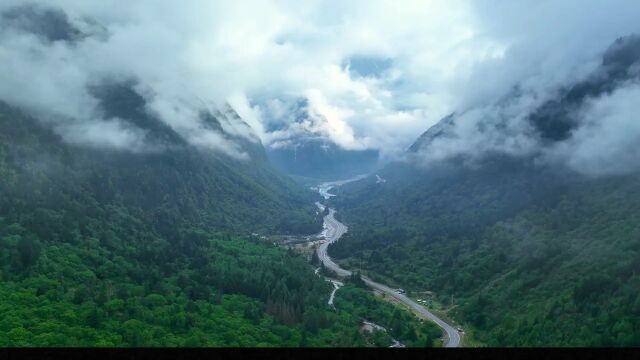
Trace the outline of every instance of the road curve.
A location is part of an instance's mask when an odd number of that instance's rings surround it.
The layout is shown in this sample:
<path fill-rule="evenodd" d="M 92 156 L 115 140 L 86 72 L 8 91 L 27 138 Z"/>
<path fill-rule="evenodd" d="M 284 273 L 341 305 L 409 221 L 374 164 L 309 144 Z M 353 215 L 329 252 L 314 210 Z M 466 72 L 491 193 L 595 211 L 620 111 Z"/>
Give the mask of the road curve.
<path fill-rule="evenodd" d="M 375 282 L 368 278 L 363 276 L 362 279 L 368 286 L 394 298 L 416 312 L 422 318 L 430 320 L 434 322 L 446 332 L 448 340 L 444 347 L 459 347 L 460 343 L 460 335 L 457 330 L 429 311 L 421 305 L 415 302 L 406 296 L 398 293 L 394 290 L 382 284 Z M 317 248 L 317 255 L 326 268 L 334 272 L 339 276 L 344 277 L 351 275 L 351 271 L 342 268 L 333 262 L 327 253 L 328 245 L 338 240 L 348 230 L 347 226 L 336 220 L 334 216 L 336 210 L 329 208 L 329 214 L 324 217 L 324 233 L 326 241 Z"/>

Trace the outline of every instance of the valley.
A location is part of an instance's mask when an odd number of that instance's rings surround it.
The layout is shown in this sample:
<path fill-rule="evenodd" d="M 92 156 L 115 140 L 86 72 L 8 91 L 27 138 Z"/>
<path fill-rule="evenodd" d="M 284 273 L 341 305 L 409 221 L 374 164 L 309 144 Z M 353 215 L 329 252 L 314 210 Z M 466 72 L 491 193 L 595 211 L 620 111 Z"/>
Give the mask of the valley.
<path fill-rule="evenodd" d="M 0 214 L 0 348 L 418 348 L 428 357 L 426 348 L 525 347 L 640 347 L 640 71 L 640 2 L 588 0 L 538 1 L 408 0 L 396 3 L 363 0 L 307 2 L 262 0 L 254 3 L 202 0 L 183 2 L 137 1 L 134 7 L 93 0 L 4 0 L 0 2 Z"/>
<path fill-rule="evenodd" d="M 365 284 L 371 288 L 393 298 L 416 313 L 421 319 L 426 319 L 435 323 L 446 332 L 447 338 L 445 345 L 447 347 L 457 347 L 460 345 L 461 335 L 456 329 L 429 311 L 423 306 L 419 304 L 397 290 L 376 282 L 362 275 L 361 277 Z M 331 259 L 327 252 L 328 247 L 339 240 L 348 230 L 347 226 L 335 219 L 334 215 L 336 211 L 329 207 L 329 213 L 324 216 L 324 230 L 322 235 L 327 240 L 317 247 L 317 254 L 320 261 L 325 268 L 339 277 L 348 277 L 352 275 L 351 271 L 342 268 L 334 262 Z M 334 195 L 328 192 L 334 187 L 363 179 L 366 175 L 349 180 L 324 183 L 318 186 L 320 195 L 327 199 Z M 318 203 L 315 204 L 323 211 L 324 206 Z M 335 293 L 335 289 L 331 296 L 331 302 Z"/>

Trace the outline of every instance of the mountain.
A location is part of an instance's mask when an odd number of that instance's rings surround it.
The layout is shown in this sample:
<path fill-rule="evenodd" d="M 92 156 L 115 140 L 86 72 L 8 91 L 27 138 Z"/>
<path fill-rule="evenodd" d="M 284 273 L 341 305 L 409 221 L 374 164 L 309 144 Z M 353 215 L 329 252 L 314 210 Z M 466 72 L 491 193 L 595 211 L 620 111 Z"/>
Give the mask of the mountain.
<path fill-rule="evenodd" d="M 621 175 L 585 176 L 559 164 L 541 162 L 535 154 L 517 155 L 489 151 L 470 163 L 464 154 L 426 164 L 416 161 L 431 150 L 436 140 L 455 138 L 456 113 L 449 116 L 423 134 L 409 150 L 408 161 L 392 163 L 377 173 L 385 182 L 373 177 L 335 189 L 339 196 L 331 199 L 350 230 L 344 239 L 330 247 L 330 254 L 348 265 L 364 267 L 372 276 L 381 277 L 411 291 L 433 291 L 453 316 L 464 323 L 473 339 L 483 344 L 499 346 L 637 346 L 640 342 L 640 298 L 635 290 L 640 283 L 640 226 L 640 174 L 634 171 Z M 640 61 L 640 42 L 635 35 L 617 41 L 604 55 L 602 64 L 590 77 L 563 90 L 557 99 L 544 103 L 527 118 L 542 146 L 552 146 L 565 140 L 581 121 L 576 109 L 591 98 L 608 93 L 637 78 L 636 64 Z"/>
<path fill-rule="evenodd" d="M 409 147 L 408 151 L 414 153 L 418 151 L 431 145 L 432 142 L 436 139 L 449 138 L 453 136 L 452 130 L 455 125 L 455 114 L 450 114 L 442 119 L 437 123 L 431 127 L 426 131 Z"/>
<path fill-rule="evenodd" d="M 0 302 L 2 345 L 176 345 L 233 344 L 225 336 L 248 326 L 248 337 L 236 343 L 247 345 L 270 341 L 260 331 L 275 334 L 270 325 L 254 325 L 255 320 L 275 318 L 280 323 L 299 322 L 305 307 L 304 302 L 295 301 L 297 309 L 286 316 L 282 309 L 293 306 L 295 297 L 303 298 L 312 292 L 321 298 L 329 289 L 316 278 L 302 259 L 292 259 L 274 248 L 252 243 L 240 237 L 254 231 L 265 233 L 314 233 L 320 230 L 320 221 L 310 203 L 313 197 L 270 166 L 259 143 L 251 150 L 262 155 L 245 162 L 188 145 L 181 136 L 142 109 L 139 96 L 126 85 L 112 87 L 100 97 L 104 112 L 135 124 L 146 131 L 146 141 L 165 150 L 146 153 L 85 147 L 66 143 L 51 127 L 16 108 L 0 103 L 0 273 L 2 298 Z M 277 292 L 288 291 L 289 300 L 263 288 L 277 288 L 276 278 L 310 285 L 282 285 Z M 211 311 L 235 325 L 228 326 L 205 314 Z M 244 273 L 250 268 L 259 269 L 258 276 L 273 276 L 271 281 Z M 322 304 L 307 303 L 307 309 L 322 308 Z M 289 267 L 300 275 L 287 275 L 288 270 L 279 266 Z M 264 301 L 274 304 L 272 309 L 264 309 Z M 299 331 L 291 327 L 288 337 Z M 208 115 L 212 123 L 219 121 L 212 115 Z"/>
<path fill-rule="evenodd" d="M 225 131 L 232 125 L 240 129 L 246 126 L 230 107 L 202 114 L 209 127 L 227 138 L 242 141 L 251 158 L 241 159 L 192 145 L 179 134 L 145 109 L 144 100 L 128 82 L 96 91 L 101 111 L 145 130 L 145 142 L 152 145 L 150 152 L 97 148 L 67 143 L 46 120 L 37 119 L 20 109 L 0 102 L 0 346 L 315 346 L 389 346 L 392 342 L 390 335 L 377 333 L 373 337 L 359 332 L 363 317 L 393 329 L 393 336 L 411 346 L 435 346 L 441 334 L 435 324 L 423 324 L 407 311 L 401 311 L 348 282 L 336 300 L 337 310 L 326 305 L 332 286 L 316 274 L 305 258 L 248 233 L 275 234 L 310 234 L 320 231 L 320 218 L 312 204 L 315 197 L 272 168 L 260 144 Z"/>
<path fill-rule="evenodd" d="M 46 99 L 33 99 L 16 91 L 3 92 L 0 102 L 0 347 L 56 346 L 124 347 L 269 346 L 390 346 L 393 337 L 410 346 L 435 346 L 441 333 L 434 324 L 422 324 L 407 311 L 401 311 L 348 282 L 336 298 L 337 309 L 326 305 L 333 286 L 316 274 L 306 258 L 274 245 L 267 235 L 319 233 L 323 222 L 313 203 L 318 197 L 274 168 L 254 131 L 228 104 L 208 105 L 196 96 L 157 94 L 153 87 L 121 67 L 115 73 L 89 73 L 75 93 L 65 91 L 75 86 L 61 80 Z M 94 20 L 70 15 L 52 5 L 29 3 L 6 7 L 0 14 L 0 40 L 6 45 L 7 34 L 16 34 L 46 49 L 33 56 L 49 59 L 51 52 L 103 41 L 113 35 Z M 359 331 L 363 318 L 370 319 L 394 331 L 369 335 Z M 45 89 L 49 79 L 32 76 L 22 79 Z M 46 104 L 52 97 L 62 101 Z"/>
<path fill-rule="evenodd" d="M 371 171 L 378 164 L 378 152 L 373 150 L 356 151 L 342 149 L 332 142 L 319 138 L 297 138 L 295 143 L 286 147 L 269 149 L 268 156 L 271 162 L 283 172 L 300 177 L 311 178 L 322 180 L 332 180 L 352 177 Z"/>
<path fill-rule="evenodd" d="M 370 171 L 379 165 L 379 152 L 373 149 L 357 150 L 345 149 L 335 143 L 319 130 L 327 120 L 322 115 L 311 112 L 307 100 L 299 100 L 287 109 L 288 119 L 283 122 L 278 119 L 273 120 L 267 130 L 273 134 L 277 134 L 267 147 L 267 153 L 270 160 L 278 169 L 297 178 L 309 178 L 317 180 L 333 180 L 353 177 Z"/>
<path fill-rule="evenodd" d="M 313 233 L 319 230 L 320 223 L 311 204 L 314 195 L 300 188 L 270 165 L 262 145 L 223 131 L 220 123 L 226 118 L 209 113 L 201 114 L 205 124 L 225 138 L 238 142 L 249 155 L 249 160 L 238 160 L 219 152 L 193 146 L 172 128 L 145 110 L 145 99 L 134 91 L 132 82 L 107 85 L 95 91 L 100 102 L 100 108 L 106 118 L 118 118 L 123 123 L 144 131 L 143 143 L 151 151 L 134 153 L 127 151 L 69 145 L 53 132 L 4 105 L 3 109 L 5 113 L 3 126 L 4 144 L 9 162 L 17 178 L 16 186 L 57 188 L 78 201 L 83 198 L 82 190 L 86 190 L 102 203 L 127 206 L 144 213 L 159 226 L 167 226 L 164 217 L 184 219 L 190 223 L 222 230 L 246 233 L 253 231 L 291 233 Z M 44 203 L 54 200 L 41 196 L 37 201 Z M 87 189 L 79 189 L 73 181 L 83 184 Z M 32 183 L 36 173 L 41 183 Z"/>
<path fill-rule="evenodd" d="M 539 106 L 527 116 L 527 121 L 534 131 L 537 138 L 547 145 L 567 140 L 573 131 L 578 127 L 580 114 L 578 110 L 589 100 L 611 93 L 622 86 L 637 81 L 640 77 L 639 67 L 640 63 L 640 35 L 634 34 L 617 39 L 604 53 L 600 65 L 585 79 L 561 89 L 557 97 L 547 101 Z M 464 112 L 460 112 L 446 116 L 422 134 L 410 147 L 410 152 L 428 151 L 434 139 L 452 138 L 456 136 L 454 129 L 457 120 Z M 497 102 L 498 107 L 507 105 L 517 99 L 520 94 L 516 87 L 510 94 Z M 492 119 L 494 127 L 504 127 L 504 120 Z"/>

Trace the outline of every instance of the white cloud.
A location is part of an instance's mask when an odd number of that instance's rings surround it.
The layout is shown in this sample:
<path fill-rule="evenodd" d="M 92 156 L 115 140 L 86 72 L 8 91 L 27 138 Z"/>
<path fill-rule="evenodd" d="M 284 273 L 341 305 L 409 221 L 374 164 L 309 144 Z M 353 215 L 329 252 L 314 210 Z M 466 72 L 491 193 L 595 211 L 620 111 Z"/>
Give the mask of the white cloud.
<path fill-rule="evenodd" d="M 112 119 L 105 121 L 86 121 L 62 125 L 61 132 L 67 141 L 71 143 L 83 145 L 89 145 L 100 148 L 107 148 L 124 149 L 135 152 L 145 152 L 157 150 L 149 147 L 144 141 L 145 133 L 141 130 L 129 127 L 117 119 Z"/>
<path fill-rule="evenodd" d="M 582 111 L 583 125 L 576 130 L 568 141 L 560 143 L 547 154 L 552 160 L 564 162 L 570 167 L 579 172 L 589 175 L 597 176 L 607 174 L 622 174 L 640 169 L 640 149 L 638 145 L 640 138 L 640 117 L 637 106 L 640 102 L 640 84 L 633 83 L 618 89 L 612 93 L 590 101 Z"/>
<path fill-rule="evenodd" d="M 228 101 L 266 144 L 279 144 L 291 134 L 312 131 L 347 149 L 378 148 L 387 156 L 402 152 L 421 133 L 449 112 L 483 108 L 483 116 L 470 111 L 467 116 L 479 119 L 491 114 L 507 121 L 511 130 L 506 136 L 495 133 L 479 134 L 470 117 L 458 130 L 460 141 L 442 145 L 453 151 L 471 151 L 478 147 L 526 149 L 534 145 L 519 132 L 523 113 L 553 94 L 560 86 L 580 78 L 593 69 L 602 50 L 615 38 L 638 30 L 639 3 L 635 1 L 528 1 L 520 2 L 452 0 L 411 1 L 246 1 L 238 2 L 199 0 L 179 2 L 140 0 L 124 6 L 118 1 L 63 0 L 56 2 L 78 24 L 87 16 L 107 27 L 108 39 L 89 38 L 72 45 L 60 42 L 46 43 L 31 35 L 0 29 L 0 98 L 56 115 L 56 119 L 70 117 L 84 119 L 91 123 L 110 120 L 95 118 L 95 100 L 86 90 L 86 85 L 101 78 L 134 76 L 154 94 L 148 107 L 190 141 L 242 157 L 242 151 L 226 139 L 204 132 L 197 118 L 198 109 L 218 107 Z M 357 77 L 341 65 L 353 56 L 389 59 L 389 68 L 377 77 Z M 507 109 L 497 111 L 491 103 L 518 85 L 530 96 Z M 303 97 L 308 98 L 310 118 L 298 123 L 291 118 L 292 103 Z M 222 124 L 231 132 L 250 138 L 245 129 Z M 275 120 L 291 124 L 272 133 L 269 129 Z M 22 2 L 4 1 L 0 11 Z M 138 142 L 121 129 L 133 146 Z"/>

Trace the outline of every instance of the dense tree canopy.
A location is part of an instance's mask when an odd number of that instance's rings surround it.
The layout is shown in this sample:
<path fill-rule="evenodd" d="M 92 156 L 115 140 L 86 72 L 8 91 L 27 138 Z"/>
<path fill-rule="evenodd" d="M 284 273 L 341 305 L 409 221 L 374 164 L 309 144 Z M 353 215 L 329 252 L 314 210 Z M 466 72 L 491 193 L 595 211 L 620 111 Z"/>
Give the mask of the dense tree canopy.
<path fill-rule="evenodd" d="M 588 179 L 557 170 L 526 165 L 526 160 L 494 159 L 474 169 L 450 167 L 422 172 L 418 169 L 400 166 L 390 168 L 380 174 L 388 180 L 383 185 L 372 179 L 338 188 L 339 196 L 333 199 L 350 231 L 341 241 L 330 246 L 329 252 L 349 266 L 363 266 L 371 277 L 381 276 L 410 290 L 435 292 L 446 306 L 452 306 L 452 314 L 467 324 L 474 338 L 489 345 L 515 345 L 627 346 L 640 344 L 640 296 L 637 291 L 640 281 L 640 185 L 637 175 Z"/>
<path fill-rule="evenodd" d="M 313 197 L 259 160 L 246 165 L 186 147 L 156 154 L 134 154 L 85 149 L 66 145 L 50 130 L 16 110 L 0 104 L 0 346 L 389 346 L 384 341 L 370 342 L 359 330 L 362 313 L 353 314 L 354 301 L 367 300 L 372 307 L 369 311 L 389 312 L 389 305 L 373 298 L 372 293 L 358 288 L 356 298 L 338 296 L 341 305 L 335 309 L 326 304 L 332 286 L 316 274 L 303 257 L 246 235 L 253 231 L 277 233 L 314 233 L 320 230 L 321 218 L 313 205 Z M 418 330 L 424 341 L 415 345 L 432 346 L 437 333 Z M 418 324 L 409 323 L 408 328 L 417 328 Z"/>

